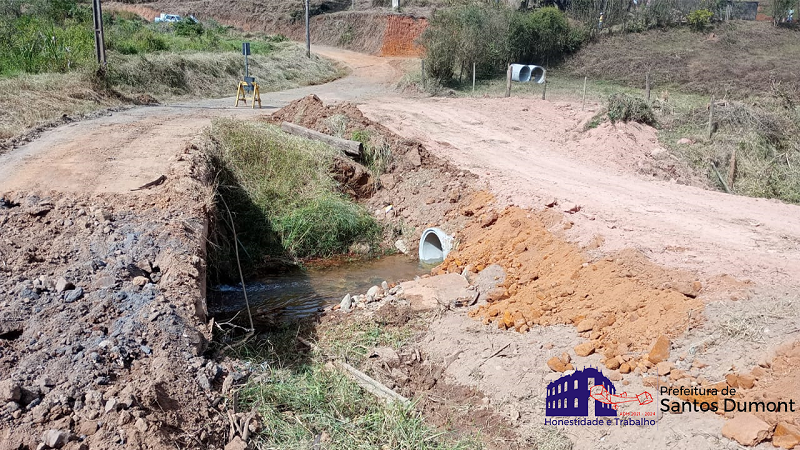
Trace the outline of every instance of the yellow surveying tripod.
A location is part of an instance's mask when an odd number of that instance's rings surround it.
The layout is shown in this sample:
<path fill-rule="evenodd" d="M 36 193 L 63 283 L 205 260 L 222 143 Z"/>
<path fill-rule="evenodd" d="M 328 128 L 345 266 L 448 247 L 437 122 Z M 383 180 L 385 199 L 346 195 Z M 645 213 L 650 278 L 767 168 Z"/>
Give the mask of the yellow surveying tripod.
<path fill-rule="evenodd" d="M 235 107 L 238 107 L 239 102 L 243 101 L 246 107 L 247 101 L 247 94 L 252 92 L 252 108 L 255 108 L 256 101 L 261 109 L 261 104 L 260 93 L 258 83 L 255 82 L 255 78 L 246 76 L 243 81 L 238 82 L 237 97 Z"/>

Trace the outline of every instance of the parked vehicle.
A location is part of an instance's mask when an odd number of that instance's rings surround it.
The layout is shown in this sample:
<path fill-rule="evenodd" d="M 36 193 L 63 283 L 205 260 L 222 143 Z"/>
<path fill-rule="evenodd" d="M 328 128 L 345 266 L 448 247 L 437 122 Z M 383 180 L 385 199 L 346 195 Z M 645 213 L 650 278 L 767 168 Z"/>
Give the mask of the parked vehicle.
<path fill-rule="evenodd" d="M 158 23 L 162 22 L 171 23 L 180 22 L 183 18 L 179 15 L 171 14 L 167 14 L 161 13 L 159 16 L 154 19 L 154 22 Z"/>

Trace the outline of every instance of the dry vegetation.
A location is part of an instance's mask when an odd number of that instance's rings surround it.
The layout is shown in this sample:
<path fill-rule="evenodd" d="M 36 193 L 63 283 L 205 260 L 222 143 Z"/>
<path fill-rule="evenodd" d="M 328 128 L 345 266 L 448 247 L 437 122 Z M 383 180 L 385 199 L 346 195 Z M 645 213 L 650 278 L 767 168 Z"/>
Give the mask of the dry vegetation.
<path fill-rule="evenodd" d="M 771 81 L 794 83 L 800 68 L 800 61 L 787 56 L 797 54 L 800 47 L 798 32 L 791 29 L 773 26 L 765 22 L 732 21 L 715 27 L 711 32 L 705 34 L 694 32 L 687 28 L 658 29 L 640 33 L 629 33 L 603 37 L 587 45 L 565 64 L 564 68 L 575 76 L 606 80 L 629 86 L 643 87 L 646 73 L 650 72 L 653 85 L 659 90 L 669 89 L 704 94 L 714 94 L 718 99 L 724 96 L 739 98 L 754 94 L 771 94 Z"/>

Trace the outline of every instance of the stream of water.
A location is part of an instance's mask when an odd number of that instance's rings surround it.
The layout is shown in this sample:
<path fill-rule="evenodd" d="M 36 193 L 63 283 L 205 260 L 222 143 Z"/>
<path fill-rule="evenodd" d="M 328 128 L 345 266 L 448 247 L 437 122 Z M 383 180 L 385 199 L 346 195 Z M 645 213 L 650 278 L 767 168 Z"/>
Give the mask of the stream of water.
<path fill-rule="evenodd" d="M 247 294 L 255 322 L 263 326 L 279 321 L 296 319 L 315 314 L 326 306 L 339 303 L 346 294 L 364 294 L 372 285 L 380 285 L 384 280 L 390 283 L 409 280 L 430 271 L 430 266 L 426 266 L 404 255 L 392 255 L 377 259 L 340 264 L 331 267 L 315 268 L 283 275 L 261 277 L 246 282 Z M 219 320 L 227 320 L 246 308 L 243 292 L 240 285 L 222 285 L 209 290 L 209 313 Z"/>

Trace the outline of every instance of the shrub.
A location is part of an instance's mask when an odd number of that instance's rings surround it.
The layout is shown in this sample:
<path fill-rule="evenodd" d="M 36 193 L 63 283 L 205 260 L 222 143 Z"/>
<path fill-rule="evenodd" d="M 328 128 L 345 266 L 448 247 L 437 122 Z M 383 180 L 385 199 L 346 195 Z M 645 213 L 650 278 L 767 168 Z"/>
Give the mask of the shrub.
<path fill-rule="evenodd" d="M 198 37 L 203 35 L 204 31 L 203 25 L 200 23 L 188 18 L 185 18 L 180 21 L 176 22 L 172 24 L 176 35 L 180 36 L 189 37 Z"/>
<path fill-rule="evenodd" d="M 624 94 L 613 94 L 609 97 L 607 110 L 609 119 L 613 122 L 621 121 L 626 122 L 632 121 L 647 124 L 653 126 L 657 126 L 655 115 L 650 105 L 644 99 Z"/>
<path fill-rule="evenodd" d="M 458 71 L 459 79 L 464 72 L 469 72 L 475 63 L 478 78 L 485 78 L 504 71 L 507 63 L 514 61 L 544 64 L 558 59 L 567 52 L 578 50 L 585 37 L 583 30 L 573 31 L 562 12 L 554 7 L 541 8 L 532 12 L 518 11 L 505 7 L 493 7 L 477 4 L 468 5 L 436 11 L 420 41 L 426 49 L 426 74 L 442 83 L 448 83 Z"/>
<path fill-rule="evenodd" d="M 695 31 L 701 32 L 706 30 L 710 26 L 713 13 L 706 9 L 699 9 L 690 13 L 687 18 L 689 24 L 691 28 Z"/>

